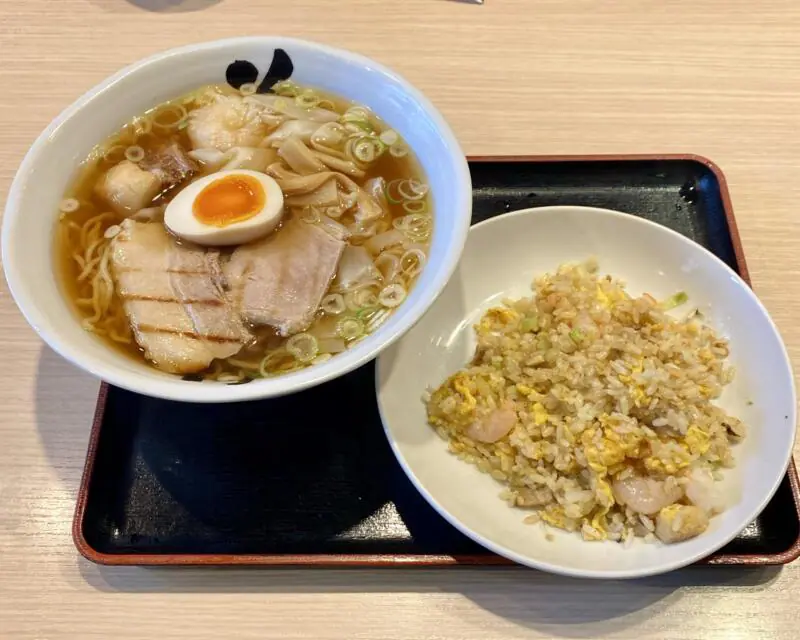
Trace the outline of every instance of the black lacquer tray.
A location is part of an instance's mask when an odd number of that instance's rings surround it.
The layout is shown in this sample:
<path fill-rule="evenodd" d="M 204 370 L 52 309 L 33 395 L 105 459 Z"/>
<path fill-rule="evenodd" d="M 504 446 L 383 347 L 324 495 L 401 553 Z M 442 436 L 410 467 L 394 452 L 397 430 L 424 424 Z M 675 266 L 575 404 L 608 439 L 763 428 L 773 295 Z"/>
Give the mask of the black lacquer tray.
<path fill-rule="evenodd" d="M 504 564 L 508 562 L 474 544 L 446 523 L 416 492 L 392 456 L 381 427 L 374 392 L 374 365 L 370 364 L 342 378 L 302 393 L 278 399 L 236 404 L 192 405 L 149 398 L 105 385 L 101 389 L 74 521 L 74 538 L 79 551 L 90 560 L 106 564 L 405 565 Z M 647 157 L 483 158 L 470 161 L 474 191 L 474 223 L 519 208 L 561 204 L 585 205 L 621 210 L 659 222 L 705 245 L 747 280 L 748 275 L 723 175 L 710 161 L 692 156 Z M 800 555 L 797 475 L 793 464 L 772 501 L 760 516 L 725 548 L 705 561 L 716 564 L 785 564 Z M 333 406 L 348 408 L 346 418 L 330 419 Z"/>

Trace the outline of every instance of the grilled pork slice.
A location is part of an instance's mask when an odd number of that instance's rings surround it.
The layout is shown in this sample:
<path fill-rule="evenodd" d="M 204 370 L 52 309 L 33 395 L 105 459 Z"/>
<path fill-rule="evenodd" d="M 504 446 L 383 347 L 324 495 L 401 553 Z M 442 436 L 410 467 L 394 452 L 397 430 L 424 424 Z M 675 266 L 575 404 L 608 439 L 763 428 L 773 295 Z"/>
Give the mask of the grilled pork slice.
<path fill-rule="evenodd" d="M 222 275 L 217 253 L 186 245 L 180 245 L 157 223 L 141 223 L 128 219 L 121 224 L 122 230 L 113 240 L 112 265 L 118 293 L 122 299 L 137 342 L 149 360 L 162 370 L 174 373 L 190 373 L 205 370 L 214 359 L 230 357 L 236 353 L 253 338 L 224 294 L 221 284 Z"/>
<path fill-rule="evenodd" d="M 261 241 L 236 249 L 225 267 L 225 273 L 234 301 L 246 321 L 256 326 L 265 325 L 273 327 L 283 337 L 304 331 L 309 327 L 333 278 L 346 243 L 333 237 L 318 226 L 292 219 L 281 230 Z"/>
<path fill-rule="evenodd" d="M 140 167 L 152 173 L 160 182 L 163 188 L 168 189 L 175 187 L 196 172 L 197 168 L 192 160 L 177 141 L 171 141 L 170 143 L 163 145 L 145 156 L 144 160 L 139 163 Z"/>

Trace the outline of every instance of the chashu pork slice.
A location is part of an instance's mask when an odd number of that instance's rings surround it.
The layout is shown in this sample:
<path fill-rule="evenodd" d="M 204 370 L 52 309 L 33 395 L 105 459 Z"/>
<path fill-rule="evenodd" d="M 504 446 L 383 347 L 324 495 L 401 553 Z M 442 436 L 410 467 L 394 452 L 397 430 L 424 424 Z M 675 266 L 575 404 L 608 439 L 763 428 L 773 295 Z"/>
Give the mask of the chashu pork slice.
<path fill-rule="evenodd" d="M 287 222 L 283 228 L 265 239 L 236 249 L 225 267 L 225 275 L 234 300 L 246 322 L 256 326 L 270 326 L 283 336 L 288 336 L 304 331 L 311 325 L 335 274 L 346 243 L 332 236 L 318 226 L 294 219 Z"/>
<path fill-rule="evenodd" d="M 179 245 L 159 223 L 141 223 L 128 219 L 122 223 L 120 232 L 113 240 L 112 263 L 117 291 L 122 300 L 137 342 L 149 360 L 162 370 L 174 373 L 193 373 L 206 369 L 214 359 L 228 357 L 237 353 L 252 337 L 223 291 L 221 284 L 222 274 L 217 253 L 189 245 Z"/>

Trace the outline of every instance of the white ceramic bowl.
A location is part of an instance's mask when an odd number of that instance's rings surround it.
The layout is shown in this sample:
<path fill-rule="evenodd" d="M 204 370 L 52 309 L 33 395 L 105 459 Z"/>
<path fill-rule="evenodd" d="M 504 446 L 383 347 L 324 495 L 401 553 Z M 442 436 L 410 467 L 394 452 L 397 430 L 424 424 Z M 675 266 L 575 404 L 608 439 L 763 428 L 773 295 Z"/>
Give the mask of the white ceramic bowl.
<path fill-rule="evenodd" d="M 339 376 L 370 360 L 412 326 L 439 295 L 456 266 L 463 247 L 471 216 L 471 182 L 467 163 L 450 128 L 429 101 L 410 84 L 382 65 L 353 53 L 298 40 L 267 37 L 250 37 L 210 42 L 167 51 L 127 67 L 89 91 L 55 119 L 37 139 L 23 161 L 10 190 L 2 227 L 3 264 L 12 295 L 30 324 L 53 349 L 72 362 L 109 383 L 148 395 L 193 402 L 218 402 L 263 398 L 298 391 Z M 412 293 L 387 322 L 356 347 L 320 365 L 279 377 L 236 386 L 183 381 L 121 354 L 82 329 L 54 277 L 53 252 L 54 227 L 61 198 L 90 149 L 138 113 L 207 83 L 225 83 L 227 66 L 238 59 L 252 62 L 259 71 L 259 81 L 264 77 L 278 48 L 287 52 L 294 66 L 293 81 L 321 88 L 370 107 L 409 143 L 426 172 L 434 202 L 435 226 L 430 258 Z"/>
<path fill-rule="evenodd" d="M 695 562 L 725 545 L 765 507 L 786 472 L 795 436 L 795 388 L 788 357 L 775 326 L 750 288 L 720 260 L 692 241 L 664 227 L 627 214 L 580 207 L 545 207 L 501 215 L 471 228 L 459 268 L 436 303 L 411 331 L 378 359 L 377 390 L 384 428 L 399 461 L 420 492 L 441 515 L 472 539 L 499 554 L 528 566 L 566 575 L 600 578 L 625 578 L 657 574 Z M 730 340 L 732 361 L 738 373 L 718 402 L 749 425 L 749 435 L 736 449 L 737 466 L 725 473 L 724 488 L 732 503 L 725 512 L 712 519 L 709 529 L 699 537 L 675 545 L 649 544 L 638 540 L 628 549 L 615 542 L 584 542 L 579 535 L 553 530 L 553 541 L 548 541 L 542 527 L 523 524 L 524 511 L 509 508 L 498 496 L 502 486 L 446 451 L 446 445 L 427 424 L 422 396 L 428 385 L 436 386 L 470 360 L 475 346 L 473 324 L 485 310 L 505 297 L 530 296 L 533 277 L 552 271 L 565 262 L 582 260 L 596 255 L 601 271 L 623 278 L 634 295 L 647 291 L 660 300 L 682 290 L 689 294 L 689 307 L 697 306 L 706 314 L 707 322 Z"/>

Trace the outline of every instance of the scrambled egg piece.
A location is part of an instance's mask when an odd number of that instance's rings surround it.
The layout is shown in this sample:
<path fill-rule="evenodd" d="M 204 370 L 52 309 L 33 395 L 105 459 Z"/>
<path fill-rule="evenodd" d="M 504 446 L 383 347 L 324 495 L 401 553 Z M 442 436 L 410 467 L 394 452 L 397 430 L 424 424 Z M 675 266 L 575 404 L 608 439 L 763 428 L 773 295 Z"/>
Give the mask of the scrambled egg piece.
<path fill-rule="evenodd" d="M 599 539 L 603 540 L 607 538 L 607 521 L 606 516 L 615 503 L 612 490 L 610 484 L 601 478 L 598 478 L 595 494 L 599 507 L 590 522 L 591 526 L 600 533 Z"/>
<path fill-rule="evenodd" d="M 575 445 L 575 434 L 571 430 L 568 425 L 563 424 L 558 427 L 557 433 L 557 437 L 559 441 L 564 440 L 571 446 Z"/>
<path fill-rule="evenodd" d="M 578 464 L 573 457 L 571 457 L 565 461 L 561 460 L 556 460 L 553 464 L 554 468 L 564 474 L 573 474 L 579 472 L 580 468 Z"/>
<path fill-rule="evenodd" d="M 529 458 L 535 461 L 540 461 L 546 457 L 549 446 L 546 442 L 540 441 L 535 441 L 524 451 L 525 455 Z"/>
<path fill-rule="evenodd" d="M 643 455 L 642 445 L 645 439 L 640 435 L 633 432 L 621 434 L 616 431 L 614 422 L 607 414 L 603 414 L 597 419 L 602 427 L 595 427 L 585 430 L 581 435 L 581 441 L 588 466 L 598 477 L 613 476 L 624 469 L 626 458 L 640 459 Z M 597 433 L 601 434 L 599 443 L 596 442 Z"/>
<path fill-rule="evenodd" d="M 607 475 L 609 467 L 616 465 L 624 461 L 625 457 L 625 453 L 623 447 L 617 442 L 603 435 L 600 439 L 599 445 L 595 440 L 597 433 L 603 433 L 595 428 L 585 430 L 581 436 L 581 441 L 584 446 L 584 452 L 589 468 L 596 473 L 602 475 Z"/>
<path fill-rule="evenodd" d="M 589 468 L 594 472 L 596 508 L 592 516 L 584 520 L 595 532 L 583 530 L 584 540 L 607 540 L 607 520 L 606 516 L 615 503 L 611 486 L 606 478 L 613 471 L 619 469 L 626 456 L 621 437 L 609 429 L 589 428 L 580 436 Z M 597 434 L 602 434 L 599 446 L 595 441 Z"/>
<path fill-rule="evenodd" d="M 676 452 L 672 451 L 663 456 L 655 454 L 645 457 L 643 460 L 644 465 L 648 472 L 661 475 L 676 475 L 680 470 L 689 466 L 691 460 L 688 451 Z"/>
<path fill-rule="evenodd" d="M 704 385 L 700 385 L 699 387 L 701 395 L 706 396 L 704 397 L 708 398 L 712 396 L 712 390 L 708 387 Z"/>
<path fill-rule="evenodd" d="M 618 444 L 603 438 L 601 447 L 590 445 L 585 447 L 584 451 L 589 468 L 596 473 L 604 475 L 608 473 L 609 468 L 622 462 L 625 458 L 624 452 Z"/>
<path fill-rule="evenodd" d="M 625 299 L 625 296 L 612 291 L 611 293 L 606 293 L 598 283 L 596 290 L 596 298 L 601 305 L 607 309 L 611 309 L 615 302 Z"/>
<path fill-rule="evenodd" d="M 467 386 L 468 377 L 464 374 L 456 374 L 451 380 L 452 388 L 463 397 L 464 401 L 461 407 L 459 407 L 459 414 L 464 415 L 473 412 L 477 405 L 477 401 L 471 393 Z"/>
<path fill-rule="evenodd" d="M 477 405 L 477 401 L 468 387 L 471 378 L 464 373 L 457 373 L 449 378 L 446 382 L 433 393 L 431 401 L 438 405 L 449 399 L 456 403 L 454 415 L 446 416 L 458 423 L 467 423 L 473 418 Z M 441 416 L 429 415 L 429 420 L 437 426 L 445 423 Z"/>
<path fill-rule="evenodd" d="M 636 406 L 642 406 L 649 398 L 644 390 L 645 386 L 635 382 L 632 375 L 643 372 L 643 360 L 641 357 L 637 364 L 631 368 L 631 375 L 618 375 L 619 380 L 627 385 L 632 398 Z"/>
<path fill-rule="evenodd" d="M 505 325 L 514 324 L 518 323 L 521 316 L 518 312 L 506 307 L 496 307 L 488 310 L 475 327 L 476 330 L 479 335 L 490 333 L 495 330 L 493 326 L 497 320 Z"/>
<path fill-rule="evenodd" d="M 607 308 L 611 308 L 612 304 L 612 300 L 602 289 L 598 284 L 596 296 L 601 305 Z"/>
<path fill-rule="evenodd" d="M 596 435 L 597 431 L 596 427 L 589 427 L 582 432 L 580 438 L 581 442 L 585 447 L 592 443 Z"/>
<path fill-rule="evenodd" d="M 689 450 L 692 454 L 700 456 L 705 454 L 711 446 L 709 434 L 698 427 L 693 425 L 688 428 L 684 441 Z"/>
<path fill-rule="evenodd" d="M 611 486 L 607 481 L 598 477 L 596 489 L 596 498 L 598 502 L 603 508 L 603 514 L 607 513 L 608 511 L 615 503 Z"/>
<path fill-rule="evenodd" d="M 705 347 L 698 352 L 698 356 L 703 363 L 707 363 L 711 362 L 714 358 L 713 354 L 709 348 Z"/>
<path fill-rule="evenodd" d="M 560 505 L 548 505 L 545 510 L 541 514 L 541 519 L 552 526 L 563 529 L 567 529 L 566 522 L 566 518 L 563 509 Z"/>
<path fill-rule="evenodd" d="M 641 457 L 641 445 L 643 440 L 642 436 L 637 433 L 631 432 L 623 434 L 619 434 L 614 430 L 614 426 L 607 420 L 604 421 L 601 415 L 601 423 L 604 427 L 603 432 L 605 438 L 619 445 L 626 456 L 624 457 L 637 458 Z"/>
<path fill-rule="evenodd" d="M 533 404 L 532 409 L 534 421 L 535 425 L 542 425 L 546 423 L 548 419 L 549 415 L 544 407 L 541 403 L 537 402 Z"/>

